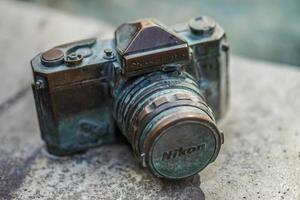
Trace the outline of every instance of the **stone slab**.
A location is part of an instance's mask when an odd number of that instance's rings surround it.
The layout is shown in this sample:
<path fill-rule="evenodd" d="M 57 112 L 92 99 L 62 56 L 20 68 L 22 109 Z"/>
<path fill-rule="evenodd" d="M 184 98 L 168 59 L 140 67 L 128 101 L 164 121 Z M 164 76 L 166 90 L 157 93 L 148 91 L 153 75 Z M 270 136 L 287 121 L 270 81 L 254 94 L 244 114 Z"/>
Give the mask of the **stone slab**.
<path fill-rule="evenodd" d="M 300 199 L 300 119 L 299 115 L 300 111 L 300 70 L 295 67 L 280 65 L 259 61 L 250 60 L 233 57 L 231 64 L 231 107 L 226 119 L 220 124 L 225 134 L 225 143 L 216 162 L 201 173 L 202 188 L 208 199 Z"/>
<path fill-rule="evenodd" d="M 30 72 L 29 61 L 35 54 L 57 44 L 94 35 L 105 34 L 113 29 L 104 23 L 68 15 L 33 5 L 11 1 L 0 1 L 0 51 L 2 55 L 0 62 L 0 79 L 2 83 L 0 89 L 0 199 L 137 199 L 204 199 L 203 191 L 207 199 L 226 199 L 230 200 L 251 199 L 300 199 L 300 70 L 293 67 L 246 59 L 233 56 L 231 60 L 231 108 L 227 116 L 220 124 L 225 134 L 225 142 L 216 161 L 198 175 L 183 181 L 168 181 L 157 179 L 146 170 L 140 167 L 134 159 L 129 146 L 125 144 L 119 144 L 107 145 L 90 151 L 86 154 L 63 158 L 57 158 L 47 154 L 40 138 L 33 99 L 29 86 L 31 77 Z"/>

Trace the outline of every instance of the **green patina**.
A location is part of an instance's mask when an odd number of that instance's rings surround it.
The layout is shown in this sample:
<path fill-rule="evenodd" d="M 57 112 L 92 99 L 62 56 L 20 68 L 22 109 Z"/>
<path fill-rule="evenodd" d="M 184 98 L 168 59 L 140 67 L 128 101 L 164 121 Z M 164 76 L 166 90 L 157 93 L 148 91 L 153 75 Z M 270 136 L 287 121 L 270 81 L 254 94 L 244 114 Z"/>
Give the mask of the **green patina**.
<path fill-rule="evenodd" d="M 223 138 L 216 125 L 215 117 L 220 119 L 226 111 L 228 100 L 228 47 L 224 30 L 212 19 L 208 17 L 200 17 L 190 20 L 188 25 L 184 24 L 172 27 L 166 27 L 156 20 L 148 19 L 122 25 L 117 29 L 115 34 L 116 38 L 101 41 L 93 38 L 55 47 L 35 57 L 32 61 L 32 67 L 34 75 L 33 89 L 42 136 L 50 153 L 61 156 L 81 152 L 94 147 L 114 142 L 119 129 L 131 144 L 136 156 L 144 166 L 148 166 L 153 173 L 160 177 L 175 179 L 187 177 L 197 173 L 214 160 L 218 154 Z"/>

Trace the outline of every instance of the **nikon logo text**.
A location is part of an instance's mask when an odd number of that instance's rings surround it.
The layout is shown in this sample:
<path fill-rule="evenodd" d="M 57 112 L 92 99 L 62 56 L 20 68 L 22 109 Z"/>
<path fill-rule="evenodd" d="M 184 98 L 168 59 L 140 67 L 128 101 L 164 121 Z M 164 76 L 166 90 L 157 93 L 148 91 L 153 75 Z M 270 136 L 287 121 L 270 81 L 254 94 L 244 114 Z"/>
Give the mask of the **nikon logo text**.
<path fill-rule="evenodd" d="M 166 151 L 164 152 L 162 157 L 162 161 L 173 159 L 175 159 L 177 157 L 187 156 L 204 150 L 205 146 L 205 143 L 195 146 L 187 147 L 186 148 L 182 147 L 179 148 L 174 150 Z"/>

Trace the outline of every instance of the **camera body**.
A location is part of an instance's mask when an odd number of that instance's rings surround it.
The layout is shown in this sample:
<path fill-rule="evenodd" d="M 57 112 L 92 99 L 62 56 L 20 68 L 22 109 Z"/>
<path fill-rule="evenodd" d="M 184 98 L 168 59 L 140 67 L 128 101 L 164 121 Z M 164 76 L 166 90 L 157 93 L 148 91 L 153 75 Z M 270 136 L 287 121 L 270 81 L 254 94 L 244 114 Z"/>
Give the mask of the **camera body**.
<path fill-rule="evenodd" d="M 137 157 L 144 166 L 148 166 L 155 175 L 172 179 L 182 178 L 195 174 L 215 159 L 223 142 L 223 135 L 216 126 L 215 118 L 220 118 L 225 113 L 228 103 L 229 86 L 228 81 L 228 47 L 225 33 L 221 26 L 208 16 L 191 19 L 188 23 L 168 27 L 153 19 L 147 19 L 121 25 L 116 29 L 114 38 L 106 40 L 93 38 L 57 46 L 34 57 L 31 62 L 34 81 L 32 85 L 42 138 L 45 142 L 49 153 L 63 156 L 84 151 L 90 148 L 114 142 L 120 131 L 128 139 Z M 197 160 L 195 166 L 190 165 L 184 166 L 190 159 Z M 183 167 L 171 171 L 171 165 L 177 165 Z M 182 134 L 186 131 L 193 135 Z M 202 154 L 201 158 L 193 157 Z M 197 134 L 199 131 L 206 135 Z M 179 145 L 179 141 L 186 141 Z"/>

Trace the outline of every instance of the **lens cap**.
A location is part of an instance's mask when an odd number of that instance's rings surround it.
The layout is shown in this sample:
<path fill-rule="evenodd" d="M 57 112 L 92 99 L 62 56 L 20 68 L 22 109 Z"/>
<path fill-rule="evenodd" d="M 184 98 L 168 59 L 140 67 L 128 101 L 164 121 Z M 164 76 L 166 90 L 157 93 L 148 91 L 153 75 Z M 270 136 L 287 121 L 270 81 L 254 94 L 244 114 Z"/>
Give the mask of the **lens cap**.
<path fill-rule="evenodd" d="M 172 120 L 168 119 L 169 123 L 160 122 L 158 123 L 163 128 L 155 128 L 150 131 L 144 145 L 147 155 L 147 164 L 156 175 L 162 177 L 172 179 L 179 179 L 191 176 L 199 172 L 215 159 L 219 151 L 221 143 L 221 139 L 220 134 L 214 123 L 211 123 L 209 118 L 202 118 L 200 114 L 191 117 L 192 112 L 186 113 L 176 113 L 179 115 L 175 115 Z"/>

